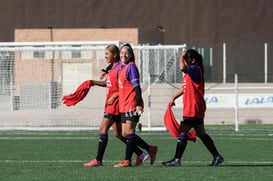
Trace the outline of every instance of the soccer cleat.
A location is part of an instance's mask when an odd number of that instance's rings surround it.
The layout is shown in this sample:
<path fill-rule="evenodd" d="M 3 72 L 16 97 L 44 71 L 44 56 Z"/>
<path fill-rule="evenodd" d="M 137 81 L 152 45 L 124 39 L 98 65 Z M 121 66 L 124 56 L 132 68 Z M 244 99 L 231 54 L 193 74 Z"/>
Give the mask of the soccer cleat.
<path fill-rule="evenodd" d="M 87 163 L 82 164 L 86 167 L 102 167 L 103 165 L 104 164 L 100 161 L 97 161 L 97 159 L 93 159 L 93 160 Z"/>
<path fill-rule="evenodd" d="M 132 165 L 131 164 L 131 160 L 123 160 L 118 164 L 114 165 L 114 167 L 131 167 Z"/>
<path fill-rule="evenodd" d="M 170 161 L 162 162 L 162 165 L 167 166 L 181 166 L 180 159 L 176 159 L 178 158 L 175 159 L 175 158 L 171 160 Z"/>
<path fill-rule="evenodd" d="M 210 166 L 217 166 L 223 162 L 224 162 L 224 158 L 220 155 L 215 155 L 217 156 L 214 156 L 212 163 L 211 162 Z"/>
<path fill-rule="evenodd" d="M 133 166 L 141 166 L 144 161 L 149 157 L 149 154 L 144 152 L 139 156 L 138 156 L 136 160 L 136 164 Z"/>
<path fill-rule="evenodd" d="M 157 146 L 150 146 L 149 150 L 148 154 L 149 152 L 150 160 L 150 161 L 151 166 L 154 162 L 156 158 L 157 150 L 158 150 Z"/>

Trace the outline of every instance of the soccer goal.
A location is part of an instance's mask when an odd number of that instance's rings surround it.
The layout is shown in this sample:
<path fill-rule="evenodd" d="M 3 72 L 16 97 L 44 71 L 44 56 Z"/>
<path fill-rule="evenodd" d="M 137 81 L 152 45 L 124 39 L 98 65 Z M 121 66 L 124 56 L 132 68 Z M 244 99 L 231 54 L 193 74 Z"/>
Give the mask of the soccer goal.
<path fill-rule="evenodd" d="M 36 42 L 14 43 L 0 43 L 0 99 L 1 103 L 0 108 L 0 127 L 3 129 L 53 129 L 57 130 L 98 129 L 103 116 L 106 89 L 98 87 L 92 87 L 85 99 L 75 106 L 67 107 L 61 101 L 63 96 L 74 92 L 79 85 L 86 80 L 94 79 L 98 81 L 101 70 L 107 66 L 104 56 L 104 51 L 107 45 L 114 44 L 120 47 L 121 43 L 117 41 L 105 42 Z M 153 46 L 134 46 L 136 61 L 140 71 L 143 93 L 143 97 L 145 104 L 145 110 L 144 115 L 140 118 L 144 128 L 151 130 L 156 128 L 165 129 L 162 116 L 157 114 L 157 112 L 163 113 L 165 108 L 161 102 L 167 103 L 169 98 L 165 95 L 172 93 L 165 86 L 166 82 L 176 83 L 181 82 L 181 74 L 176 67 L 178 62 L 178 56 L 186 45 L 165 46 L 161 45 Z M 162 97 L 153 99 L 152 94 L 158 92 L 162 93 Z M 161 87 L 164 83 L 164 89 Z"/>

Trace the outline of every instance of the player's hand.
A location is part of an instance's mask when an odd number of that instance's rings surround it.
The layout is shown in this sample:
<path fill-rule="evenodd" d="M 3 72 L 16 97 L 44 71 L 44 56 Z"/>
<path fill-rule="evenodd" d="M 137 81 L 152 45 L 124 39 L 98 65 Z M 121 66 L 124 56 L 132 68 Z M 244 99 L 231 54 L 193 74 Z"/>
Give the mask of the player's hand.
<path fill-rule="evenodd" d="M 143 107 L 141 106 L 136 106 L 136 111 L 139 116 L 143 113 Z"/>
<path fill-rule="evenodd" d="M 107 105 L 112 105 L 115 100 L 115 98 L 111 97 L 107 100 Z"/>
<path fill-rule="evenodd" d="M 182 58 L 183 57 L 186 55 L 187 51 L 185 48 L 181 54 Z"/>
<path fill-rule="evenodd" d="M 171 106 L 175 106 L 175 102 L 174 99 L 171 99 L 169 102 L 169 103 Z"/>
<path fill-rule="evenodd" d="M 100 79 L 102 80 L 102 78 L 103 80 L 106 75 L 106 72 L 101 72 L 99 78 Z"/>

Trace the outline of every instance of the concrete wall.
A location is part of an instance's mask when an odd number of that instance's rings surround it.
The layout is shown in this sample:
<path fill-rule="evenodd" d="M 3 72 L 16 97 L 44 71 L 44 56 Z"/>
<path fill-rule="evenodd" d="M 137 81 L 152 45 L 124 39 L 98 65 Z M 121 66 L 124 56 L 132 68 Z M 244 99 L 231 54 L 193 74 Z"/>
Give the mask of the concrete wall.
<path fill-rule="evenodd" d="M 0 0 L 0 42 L 5 41 L 14 41 L 14 29 L 43 29 L 49 27 L 57 28 L 137 28 L 142 31 L 157 31 L 157 26 L 162 26 L 164 31 L 164 44 L 179 44 L 183 43 L 194 44 L 205 44 L 219 42 L 263 41 L 273 41 L 273 26 L 272 22 L 273 12 L 273 1 L 269 0 L 230 0 L 226 1 L 212 0 L 148 0 L 132 0 L 128 1 L 122 0 L 116 0 L 112 1 L 104 0 L 60 0 L 56 1 L 48 0 Z M 146 43 L 143 39 L 140 43 Z"/>
<path fill-rule="evenodd" d="M 139 41 L 139 33 L 138 29 L 134 28 L 112 29 L 54 29 L 54 27 L 51 31 L 51 29 L 16 29 L 15 32 L 15 42 L 30 42 L 57 41 L 114 41 L 127 42 L 132 44 L 133 45 L 138 45 Z"/>

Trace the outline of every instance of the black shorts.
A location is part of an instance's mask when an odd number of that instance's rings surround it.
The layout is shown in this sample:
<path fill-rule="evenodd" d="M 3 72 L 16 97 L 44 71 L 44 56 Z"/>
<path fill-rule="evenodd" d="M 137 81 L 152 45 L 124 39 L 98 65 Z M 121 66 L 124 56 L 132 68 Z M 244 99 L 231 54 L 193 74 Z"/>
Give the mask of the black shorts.
<path fill-rule="evenodd" d="M 120 115 L 116 115 L 107 113 L 104 112 L 104 118 L 112 119 L 114 122 L 118 122 L 121 121 L 121 116 Z"/>
<path fill-rule="evenodd" d="M 119 114 L 121 115 L 121 119 L 122 123 L 126 123 L 127 120 L 132 121 L 139 122 L 139 117 L 140 117 L 137 113 L 136 111 L 130 111 L 132 112 L 123 113 Z"/>
<path fill-rule="evenodd" d="M 199 125 L 203 125 L 204 124 L 204 120 L 200 118 L 194 117 L 183 117 L 183 121 L 182 119 L 181 124 L 187 125 L 193 127 L 195 127 Z"/>

